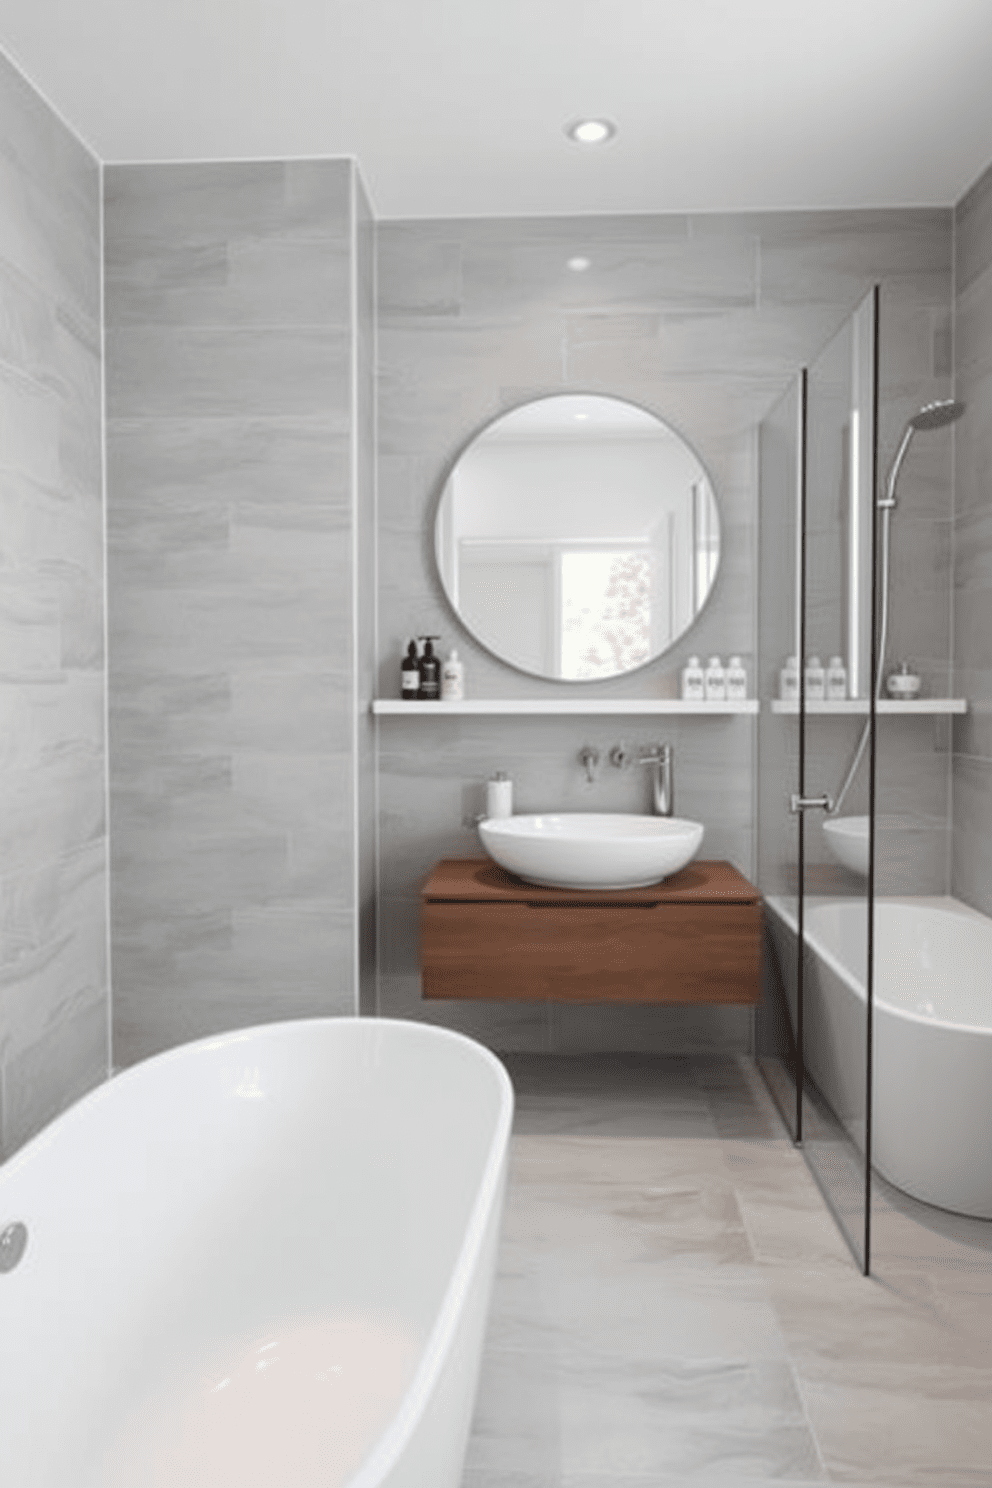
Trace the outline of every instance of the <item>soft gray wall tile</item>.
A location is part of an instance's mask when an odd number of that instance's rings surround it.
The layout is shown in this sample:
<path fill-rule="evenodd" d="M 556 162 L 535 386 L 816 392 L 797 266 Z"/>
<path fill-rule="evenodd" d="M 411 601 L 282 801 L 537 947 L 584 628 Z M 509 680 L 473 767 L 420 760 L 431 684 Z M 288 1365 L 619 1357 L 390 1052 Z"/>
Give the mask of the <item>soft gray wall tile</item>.
<path fill-rule="evenodd" d="M 109 268 L 113 278 L 113 312 L 115 324 L 227 326 L 325 324 L 347 330 L 349 260 L 339 253 L 315 254 L 312 239 L 259 239 L 254 234 L 245 238 L 177 244 L 145 239 L 112 244 Z"/>
<path fill-rule="evenodd" d="M 0 214 L 0 259 L 25 273 L 53 303 L 75 305 L 96 323 L 100 312 L 100 211 L 98 163 L 7 59 L 0 55 L 0 137 L 5 142 L 0 161 L 0 199 L 6 207 Z"/>
<path fill-rule="evenodd" d="M 992 668 L 968 668 L 955 665 L 953 687 L 955 694 L 970 700 L 967 714 L 953 719 L 953 750 L 955 755 L 992 759 Z"/>
<path fill-rule="evenodd" d="M 103 644 L 103 517 L 102 513 L 99 174 L 97 163 L 19 74 L 0 56 L 0 425 L 3 431 L 0 507 L 0 754 L 5 781 L 0 803 L 0 1078 L 3 1157 L 107 1073 L 109 989 L 106 949 L 106 830 Z"/>
<path fill-rule="evenodd" d="M 353 168 L 347 161 L 109 167 L 106 173 L 109 616 L 114 939 L 117 957 L 116 1060 L 121 1065 L 187 1038 L 274 1018 L 354 1011 L 356 993 L 355 740 L 355 374 Z"/>
<path fill-rule="evenodd" d="M 117 327 L 111 320 L 107 340 L 107 392 L 109 417 L 175 417 L 180 418 L 318 416 L 328 408 L 346 406 L 348 390 L 349 333 L 320 326 L 187 327 L 183 325 Z"/>
<path fill-rule="evenodd" d="M 421 997 L 420 974 L 381 973 L 379 987 L 380 1015 L 431 1023 L 438 1026 L 451 1028 L 503 1052 L 549 1052 L 549 1005 L 540 1003 L 480 1001 L 455 999 L 425 1000 Z"/>
<path fill-rule="evenodd" d="M 992 358 L 989 351 L 989 330 L 992 325 L 992 168 L 978 180 L 955 209 L 956 316 L 955 321 L 956 395 L 968 405 L 965 415 L 954 427 L 955 487 L 953 630 L 954 691 L 968 697 L 969 716 L 955 721 L 953 768 L 953 826 L 951 864 L 951 893 L 984 913 L 992 916 L 992 732 L 988 724 L 992 709 L 992 424 Z"/>
<path fill-rule="evenodd" d="M 354 916 L 328 901 L 299 901 L 260 905 L 230 913 L 168 914 L 138 924 L 137 932 L 115 931 L 115 975 L 129 996 L 116 999 L 114 1023 L 115 1062 L 124 1066 L 185 1041 L 225 1030 L 291 1018 L 340 1015 L 353 1013 Z"/>
<path fill-rule="evenodd" d="M 3 1087 L 3 1108 L 0 1130 L 3 1134 L 5 1153 L 9 1154 L 47 1123 L 107 1076 L 108 1018 L 106 987 L 92 989 L 89 1000 L 68 1012 L 37 1042 L 5 1061 Z"/>
<path fill-rule="evenodd" d="M 972 280 L 992 265 L 992 164 L 968 190 L 955 209 L 955 275 L 958 294 L 966 291 Z"/>
<path fill-rule="evenodd" d="M 108 269 L 120 264 L 115 245 L 122 242 L 157 243 L 162 251 L 181 252 L 184 244 L 208 241 L 220 244 L 243 240 L 282 240 L 296 237 L 345 247 L 350 234 L 351 162 L 344 160 L 200 162 L 155 165 L 153 170 L 142 164 L 111 166 L 107 171 L 105 197 L 107 214 L 113 219 L 113 242 L 107 241 Z"/>
<path fill-rule="evenodd" d="M 689 438 L 715 480 L 724 538 L 721 570 L 710 602 L 690 634 L 667 656 L 632 676 L 585 688 L 556 685 L 555 696 L 677 696 L 678 672 L 690 651 L 744 654 L 754 689 L 757 522 L 755 426 L 802 364 L 811 360 L 877 279 L 883 284 L 883 438 L 894 442 L 907 414 L 927 398 L 947 395 L 951 216 L 941 210 L 385 223 L 379 228 L 379 689 L 395 697 L 402 646 L 409 635 L 438 632 L 464 656 L 468 697 L 548 695 L 548 685 L 500 664 L 469 637 L 448 607 L 435 577 L 430 524 L 449 465 L 480 425 L 527 397 L 575 389 L 613 393 L 655 410 Z M 410 911 L 421 883 L 441 855 L 478 855 L 477 836 L 460 819 L 481 809 L 482 781 L 497 767 L 514 775 L 518 809 L 645 809 L 644 784 L 602 772 L 592 791 L 585 787 L 574 756 L 585 741 L 606 751 L 617 737 L 675 742 L 677 809 L 706 823 L 705 855 L 729 857 L 746 873 L 754 874 L 754 726 L 749 720 L 612 719 L 380 721 L 380 863 L 382 939 L 391 966 L 411 968 L 416 951 Z M 920 514 L 945 524 L 902 538 L 900 564 L 925 591 L 926 629 L 912 632 L 918 610 L 900 621 L 899 645 L 925 653 L 935 677 L 948 660 L 947 545 L 950 443 L 945 443 L 906 493 Z M 691 1037 L 720 1049 L 748 1047 L 750 1014 L 701 1012 Z M 685 1048 L 688 1035 L 677 1022 L 625 1009 L 627 1047 L 643 1036 Z M 569 1049 L 595 1048 L 604 1028 L 583 1014 L 574 1021 Z M 948 773 L 946 755 L 932 760 L 936 791 Z M 592 260 L 585 274 L 565 267 L 575 254 Z"/>
<path fill-rule="evenodd" d="M 888 292 L 893 293 L 906 276 L 914 277 L 930 272 L 940 275 L 944 295 L 951 266 L 950 211 L 938 209 L 914 210 L 861 210 L 762 214 L 755 219 L 761 236 L 760 284 L 761 302 L 800 306 L 814 304 L 853 305 L 883 273 Z M 714 231 L 725 218 L 717 217 L 712 226 Z"/>
<path fill-rule="evenodd" d="M 967 402 L 968 418 L 955 427 L 954 447 L 955 453 L 955 515 L 959 519 L 969 512 L 987 507 L 990 497 L 990 472 L 992 468 L 992 372 L 960 373 L 956 381 L 956 394 Z"/>
<path fill-rule="evenodd" d="M 167 504 L 191 488 L 227 504 L 234 513 L 278 504 L 291 489 L 295 504 L 335 505 L 347 510 L 350 498 L 350 445 L 348 409 L 324 408 L 319 418 L 299 417 L 272 419 L 234 417 L 216 421 L 189 419 L 114 419 L 114 437 L 108 448 L 108 480 L 142 498 Z M 115 508 L 109 513 L 112 535 L 118 514 Z"/>
<path fill-rule="evenodd" d="M 952 890 L 955 896 L 988 915 L 992 915 L 992 814 L 989 807 L 992 800 L 992 760 L 955 755 L 953 770 L 953 829 Z"/>

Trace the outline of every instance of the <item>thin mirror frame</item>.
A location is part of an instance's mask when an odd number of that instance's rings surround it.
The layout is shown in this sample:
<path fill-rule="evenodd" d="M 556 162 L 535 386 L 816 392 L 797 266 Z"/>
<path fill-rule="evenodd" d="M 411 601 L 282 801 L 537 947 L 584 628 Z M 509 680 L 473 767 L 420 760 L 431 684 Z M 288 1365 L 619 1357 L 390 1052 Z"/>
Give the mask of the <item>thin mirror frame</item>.
<path fill-rule="evenodd" d="M 592 686 L 633 676 L 651 666 L 682 643 L 709 607 L 717 585 L 723 553 L 723 526 L 715 484 L 709 469 L 692 442 L 674 425 L 651 408 L 632 399 L 594 390 L 576 388 L 531 397 L 503 409 L 477 428 L 459 447 L 444 469 L 433 506 L 430 541 L 436 582 L 447 606 L 466 636 L 500 663 L 526 676 L 563 686 Z M 445 582 L 439 554 L 439 524 L 442 507 L 453 475 L 464 455 L 497 424 L 516 413 L 541 403 L 576 397 L 592 398 L 624 405 L 649 417 L 677 438 L 697 463 L 708 486 L 716 525 L 716 561 L 707 591 L 688 624 L 663 647 L 635 666 L 593 678 L 568 678 L 530 669 L 504 655 L 471 629 L 453 601 Z"/>

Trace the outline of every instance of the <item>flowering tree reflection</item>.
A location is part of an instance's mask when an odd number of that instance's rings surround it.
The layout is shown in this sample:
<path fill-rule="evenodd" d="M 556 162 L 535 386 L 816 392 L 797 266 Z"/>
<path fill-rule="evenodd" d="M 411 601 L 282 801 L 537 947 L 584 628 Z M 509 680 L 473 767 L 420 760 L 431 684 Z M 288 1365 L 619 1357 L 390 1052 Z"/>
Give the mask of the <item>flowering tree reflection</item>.
<path fill-rule="evenodd" d="M 593 552 L 563 552 L 561 564 L 562 628 L 561 677 L 578 680 L 614 675 L 646 662 L 650 657 L 651 585 L 651 556 L 644 551 L 614 550 Z"/>

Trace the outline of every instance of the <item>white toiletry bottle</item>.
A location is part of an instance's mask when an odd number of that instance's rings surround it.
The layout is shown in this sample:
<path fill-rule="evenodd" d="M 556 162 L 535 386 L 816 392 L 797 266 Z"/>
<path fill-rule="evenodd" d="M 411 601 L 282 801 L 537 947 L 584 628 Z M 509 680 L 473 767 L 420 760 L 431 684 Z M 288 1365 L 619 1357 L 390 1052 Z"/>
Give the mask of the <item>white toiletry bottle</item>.
<path fill-rule="evenodd" d="M 441 677 L 441 700 L 451 702 L 464 700 L 464 664 L 459 660 L 457 650 L 452 648 L 442 666 Z"/>
<path fill-rule="evenodd" d="M 828 701 L 842 701 L 847 699 L 847 673 L 843 660 L 838 654 L 830 658 L 826 673 L 826 697 Z"/>
<path fill-rule="evenodd" d="M 706 701 L 726 701 L 726 675 L 719 656 L 711 656 L 706 666 L 704 686 Z"/>
<path fill-rule="evenodd" d="M 788 702 L 798 702 L 800 689 L 799 680 L 799 661 L 797 655 L 790 655 L 780 672 L 779 683 L 779 694 L 780 700 Z"/>
<path fill-rule="evenodd" d="M 681 696 L 683 700 L 692 701 L 703 701 L 705 697 L 704 680 L 704 673 L 698 656 L 694 655 L 689 657 L 688 661 L 681 674 Z"/>
<path fill-rule="evenodd" d="M 487 783 L 487 791 L 486 814 L 488 819 L 502 819 L 512 816 L 512 796 L 513 786 L 512 781 L 504 771 L 497 771 Z"/>
<path fill-rule="evenodd" d="M 805 668 L 805 697 L 807 703 L 825 700 L 826 690 L 826 674 L 818 656 L 808 657 Z"/>
<path fill-rule="evenodd" d="M 740 656 L 736 655 L 730 657 L 726 673 L 726 697 L 728 701 L 744 701 L 747 697 L 747 674 Z"/>

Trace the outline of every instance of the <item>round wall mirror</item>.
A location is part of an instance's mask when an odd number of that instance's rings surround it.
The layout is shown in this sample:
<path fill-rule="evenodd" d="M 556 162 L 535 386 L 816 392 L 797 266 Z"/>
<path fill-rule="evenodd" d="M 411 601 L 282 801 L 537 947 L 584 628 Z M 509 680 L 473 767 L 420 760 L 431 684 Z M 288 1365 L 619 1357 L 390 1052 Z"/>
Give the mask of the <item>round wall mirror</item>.
<path fill-rule="evenodd" d="M 635 670 L 659 656 L 685 635 L 712 590 L 719 559 L 719 519 L 711 482 L 698 457 L 676 430 L 642 408 L 612 397 L 561 394 L 530 402 L 489 423 L 462 451 L 443 489 L 435 521 L 435 552 L 442 585 L 462 623 L 483 646 L 514 667 L 542 678 L 566 681 L 600 680 Z"/>

